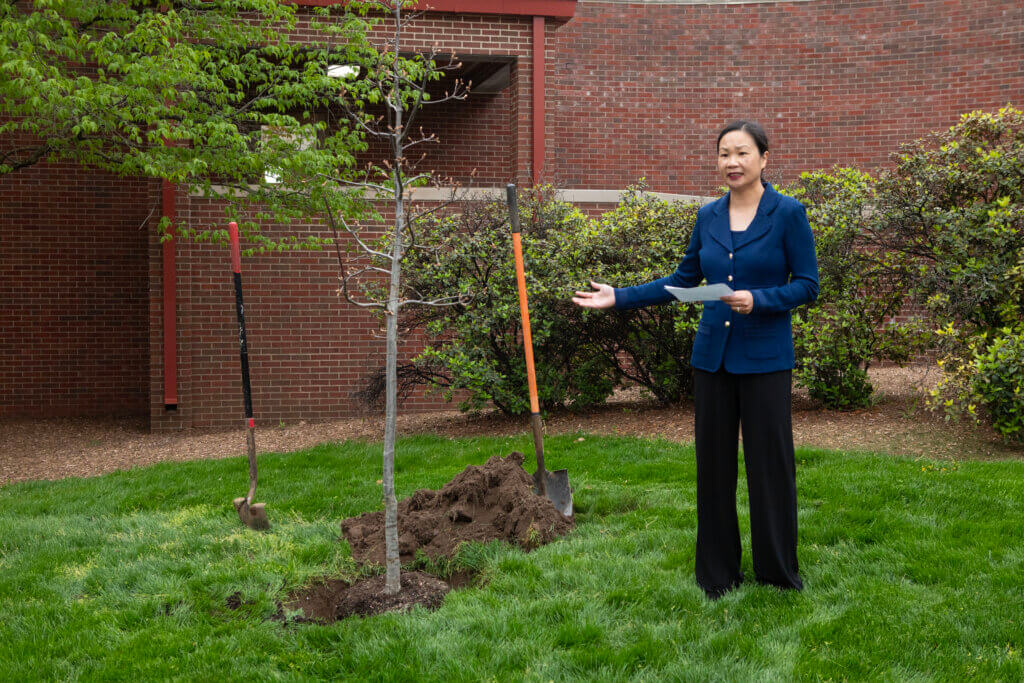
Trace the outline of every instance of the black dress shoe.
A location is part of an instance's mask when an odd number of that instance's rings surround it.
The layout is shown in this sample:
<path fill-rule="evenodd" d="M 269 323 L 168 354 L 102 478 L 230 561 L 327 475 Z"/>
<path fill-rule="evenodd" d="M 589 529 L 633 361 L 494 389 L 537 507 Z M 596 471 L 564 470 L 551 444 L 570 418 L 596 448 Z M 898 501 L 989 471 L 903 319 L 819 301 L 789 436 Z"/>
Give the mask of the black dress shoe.
<path fill-rule="evenodd" d="M 712 601 L 718 600 L 720 598 L 730 591 L 738 587 L 743 583 L 745 578 L 743 572 L 740 572 L 738 579 L 737 579 L 726 587 L 714 589 L 703 588 L 708 599 Z"/>

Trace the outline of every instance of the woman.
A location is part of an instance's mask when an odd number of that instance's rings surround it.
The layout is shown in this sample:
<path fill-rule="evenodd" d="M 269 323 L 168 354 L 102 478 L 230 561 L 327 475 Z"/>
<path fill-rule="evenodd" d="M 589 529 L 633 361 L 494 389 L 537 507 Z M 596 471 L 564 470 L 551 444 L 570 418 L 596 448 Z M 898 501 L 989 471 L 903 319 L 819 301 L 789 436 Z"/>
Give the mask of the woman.
<path fill-rule="evenodd" d="M 699 210 L 691 241 L 675 273 L 644 285 L 618 289 L 592 282 L 593 292 L 577 292 L 572 301 L 585 308 L 634 308 L 675 301 L 664 286 L 693 287 L 704 281 L 729 285 L 733 294 L 705 304 L 693 346 L 698 523 L 695 570 L 697 582 L 713 600 L 742 582 L 740 537 L 736 509 L 738 431 L 742 427 L 750 511 L 753 563 L 757 582 L 797 590 L 802 588 L 797 559 L 797 508 L 791 415 L 791 372 L 794 360 L 790 310 L 817 298 L 818 278 L 813 238 L 802 204 L 780 194 L 760 177 L 767 163 L 768 141 L 762 127 L 751 121 L 733 121 L 717 137 L 718 169 L 730 192 Z"/>

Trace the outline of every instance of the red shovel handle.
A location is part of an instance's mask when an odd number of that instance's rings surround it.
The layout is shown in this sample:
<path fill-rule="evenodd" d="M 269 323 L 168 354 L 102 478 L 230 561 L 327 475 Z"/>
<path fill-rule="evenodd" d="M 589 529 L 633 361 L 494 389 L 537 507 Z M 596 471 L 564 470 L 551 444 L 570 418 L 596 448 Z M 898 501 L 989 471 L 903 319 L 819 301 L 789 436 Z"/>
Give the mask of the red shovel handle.
<path fill-rule="evenodd" d="M 231 249 L 233 272 L 240 274 L 241 263 L 240 256 L 240 248 L 238 227 L 236 222 L 230 222 L 228 228 Z"/>

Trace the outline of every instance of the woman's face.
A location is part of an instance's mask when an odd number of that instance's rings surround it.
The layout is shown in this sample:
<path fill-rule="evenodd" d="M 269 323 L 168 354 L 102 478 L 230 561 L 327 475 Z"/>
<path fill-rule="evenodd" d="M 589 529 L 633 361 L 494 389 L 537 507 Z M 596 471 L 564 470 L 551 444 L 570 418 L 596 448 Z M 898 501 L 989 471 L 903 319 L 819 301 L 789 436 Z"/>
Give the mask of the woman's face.
<path fill-rule="evenodd" d="M 765 168 L 767 161 L 767 154 L 761 155 L 752 136 L 744 130 L 735 130 L 723 135 L 719 143 L 718 156 L 718 169 L 730 190 L 734 191 L 746 188 L 754 183 L 760 183 L 761 171 Z"/>

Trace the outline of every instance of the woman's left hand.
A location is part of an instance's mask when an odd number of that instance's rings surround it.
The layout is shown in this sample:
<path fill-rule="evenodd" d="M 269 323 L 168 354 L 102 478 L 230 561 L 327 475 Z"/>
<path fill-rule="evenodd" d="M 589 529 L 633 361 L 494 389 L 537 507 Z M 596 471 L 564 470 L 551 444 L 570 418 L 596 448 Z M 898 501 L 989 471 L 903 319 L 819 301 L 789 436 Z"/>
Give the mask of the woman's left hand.
<path fill-rule="evenodd" d="M 750 314 L 753 309 L 753 297 L 751 292 L 747 290 L 739 290 L 728 296 L 721 297 L 720 300 L 726 303 L 734 311 L 743 314 Z"/>

